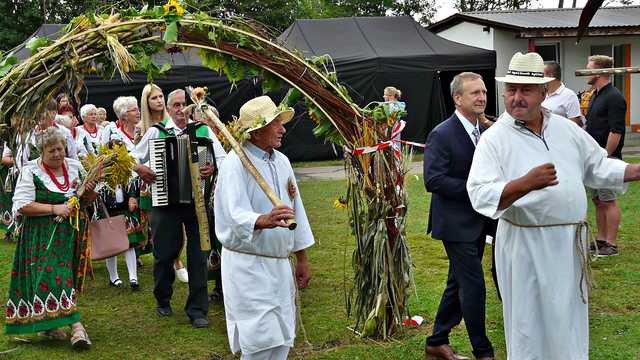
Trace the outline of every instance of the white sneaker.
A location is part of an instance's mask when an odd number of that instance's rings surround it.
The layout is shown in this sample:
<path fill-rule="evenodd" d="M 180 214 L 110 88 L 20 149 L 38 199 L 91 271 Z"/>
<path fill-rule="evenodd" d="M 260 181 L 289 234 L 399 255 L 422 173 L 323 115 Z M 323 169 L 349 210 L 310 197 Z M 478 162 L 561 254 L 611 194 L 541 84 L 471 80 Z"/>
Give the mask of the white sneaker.
<path fill-rule="evenodd" d="M 175 267 L 174 267 L 177 279 L 180 281 L 184 283 L 188 283 L 188 273 L 185 267 L 183 267 L 179 269 L 175 269 Z"/>

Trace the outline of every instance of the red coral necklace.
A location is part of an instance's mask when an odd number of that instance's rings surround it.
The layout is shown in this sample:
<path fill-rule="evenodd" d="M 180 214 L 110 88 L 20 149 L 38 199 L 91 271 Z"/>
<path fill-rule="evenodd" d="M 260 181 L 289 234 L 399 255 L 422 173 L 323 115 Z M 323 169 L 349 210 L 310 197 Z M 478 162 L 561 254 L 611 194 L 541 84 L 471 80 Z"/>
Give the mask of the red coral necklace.
<path fill-rule="evenodd" d="M 92 138 L 96 138 L 98 134 L 98 127 L 96 126 L 94 131 L 93 129 L 93 131 L 88 128 L 86 124 L 83 124 L 83 126 L 85 130 Z"/>
<path fill-rule="evenodd" d="M 64 192 L 68 191 L 70 187 L 70 183 L 67 169 L 65 165 L 62 165 L 64 182 L 61 184 L 57 179 L 57 178 L 50 168 L 43 162 L 42 163 L 43 167 L 45 171 L 57 188 Z"/>

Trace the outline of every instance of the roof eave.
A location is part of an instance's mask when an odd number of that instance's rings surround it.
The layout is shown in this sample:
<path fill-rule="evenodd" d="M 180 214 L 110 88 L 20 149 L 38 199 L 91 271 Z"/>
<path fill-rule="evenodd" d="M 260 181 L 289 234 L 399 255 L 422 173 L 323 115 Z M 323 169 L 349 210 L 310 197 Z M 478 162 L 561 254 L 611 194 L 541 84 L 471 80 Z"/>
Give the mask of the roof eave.
<path fill-rule="evenodd" d="M 577 37 L 577 28 L 531 28 L 529 29 L 521 29 L 517 35 L 520 38 L 547 38 L 570 37 Z M 588 28 L 583 37 L 619 36 L 632 35 L 640 35 L 640 26 L 620 26 L 618 27 L 595 27 Z"/>
<path fill-rule="evenodd" d="M 456 25 L 462 22 L 469 22 L 474 23 L 480 25 L 488 26 L 499 29 L 511 31 L 521 31 L 523 28 L 516 26 L 512 25 L 479 18 L 463 14 L 457 13 L 446 18 L 427 27 L 427 30 L 436 33 L 443 31 Z"/>

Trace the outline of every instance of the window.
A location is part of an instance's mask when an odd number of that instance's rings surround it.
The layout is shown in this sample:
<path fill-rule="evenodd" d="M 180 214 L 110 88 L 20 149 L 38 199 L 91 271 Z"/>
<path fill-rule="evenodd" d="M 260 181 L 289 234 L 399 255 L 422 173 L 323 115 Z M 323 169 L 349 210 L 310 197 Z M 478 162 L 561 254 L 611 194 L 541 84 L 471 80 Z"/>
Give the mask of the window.
<path fill-rule="evenodd" d="M 541 55 L 544 61 L 554 61 L 559 62 L 560 58 L 559 43 L 554 43 L 550 44 L 535 44 L 535 52 Z"/>

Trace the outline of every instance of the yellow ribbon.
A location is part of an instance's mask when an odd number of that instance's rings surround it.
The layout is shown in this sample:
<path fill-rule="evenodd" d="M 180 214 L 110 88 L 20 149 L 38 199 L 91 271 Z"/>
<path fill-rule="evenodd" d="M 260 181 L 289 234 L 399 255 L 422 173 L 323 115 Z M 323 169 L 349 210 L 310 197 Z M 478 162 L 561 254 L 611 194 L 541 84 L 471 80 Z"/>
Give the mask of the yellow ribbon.
<path fill-rule="evenodd" d="M 68 199 L 67 203 L 71 209 L 71 212 L 69 218 L 70 225 L 78 231 L 79 231 L 79 218 L 80 202 L 78 198 L 79 197 L 73 196 Z M 74 226 L 74 222 L 75 220 L 75 224 Z"/>

